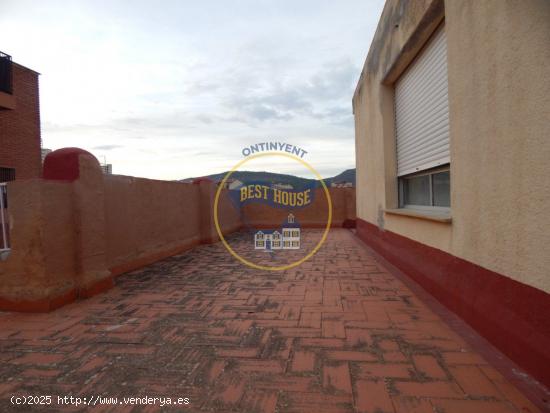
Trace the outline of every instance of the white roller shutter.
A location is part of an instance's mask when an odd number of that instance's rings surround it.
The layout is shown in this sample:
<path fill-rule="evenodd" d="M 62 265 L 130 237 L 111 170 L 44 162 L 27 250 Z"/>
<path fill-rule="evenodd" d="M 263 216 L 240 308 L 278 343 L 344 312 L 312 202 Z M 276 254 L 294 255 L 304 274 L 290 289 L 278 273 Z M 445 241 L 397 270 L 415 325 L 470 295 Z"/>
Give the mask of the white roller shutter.
<path fill-rule="evenodd" d="M 446 37 L 443 25 L 432 37 L 428 42 L 426 46 L 396 82 L 395 87 L 395 105 L 398 177 L 404 175 L 427 169 L 450 162 L 448 91 Z"/>

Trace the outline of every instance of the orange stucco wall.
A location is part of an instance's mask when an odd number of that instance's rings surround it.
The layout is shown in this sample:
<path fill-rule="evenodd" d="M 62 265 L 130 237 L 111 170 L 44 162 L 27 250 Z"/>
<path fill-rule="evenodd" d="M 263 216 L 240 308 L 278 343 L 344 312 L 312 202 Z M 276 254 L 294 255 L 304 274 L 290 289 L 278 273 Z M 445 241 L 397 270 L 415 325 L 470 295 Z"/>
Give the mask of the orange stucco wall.
<path fill-rule="evenodd" d="M 12 250 L 6 261 L 0 261 L 0 308 L 39 311 L 49 311 L 53 300 L 73 292 L 76 285 L 74 276 L 76 272 L 72 204 L 72 185 L 67 183 L 31 179 L 11 182 L 8 184 L 9 198 L 9 221 L 11 229 L 10 237 Z"/>
<path fill-rule="evenodd" d="M 198 244 L 200 240 L 199 215 L 199 190 L 194 185 L 121 176 L 105 176 L 105 190 L 106 246 L 108 267 L 119 271 L 130 263 L 160 253 L 164 250 L 181 249 Z"/>
<path fill-rule="evenodd" d="M 264 204 L 254 203 L 243 206 L 243 216 L 247 225 L 256 228 L 271 227 L 280 225 L 288 216 L 289 210 L 285 209 L 276 209 Z M 341 227 L 346 220 L 355 220 L 355 188 L 329 188 L 330 197 L 332 205 L 332 227 Z M 297 209 L 292 211 L 295 216 L 302 227 L 325 227 L 328 219 L 328 204 L 326 194 L 322 188 L 317 188 L 313 201 L 308 207 Z"/>

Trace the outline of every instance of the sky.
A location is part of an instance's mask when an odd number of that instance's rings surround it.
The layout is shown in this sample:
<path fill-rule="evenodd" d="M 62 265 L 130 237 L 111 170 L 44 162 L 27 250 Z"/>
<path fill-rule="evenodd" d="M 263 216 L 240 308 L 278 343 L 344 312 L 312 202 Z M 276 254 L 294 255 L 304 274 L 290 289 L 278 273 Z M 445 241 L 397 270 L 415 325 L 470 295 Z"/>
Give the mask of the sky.
<path fill-rule="evenodd" d="M 354 130 L 351 99 L 383 7 L 384 0 L 345 0 L 341 1 L 307 0 L 188 1 L 184 0 L 0 0 L 0 50 L 12 56 L 13 60 L 40 73 L 40 97 L 43 147 L 53 149 L 74 146 L 91 151 L 99 160 L 113 165 L 113 173 L 158 179 L 180 179 L 224 172 L 243 159 L 242 148 L 255 143 L 270 141 L 286 142 L 308 151 L 304 158 L 325 178 L 355 167 Z M 274 171 L 306 176 L 303 165 L 293 162 L 271 162 L 266 161 L 243 169 Z"/>

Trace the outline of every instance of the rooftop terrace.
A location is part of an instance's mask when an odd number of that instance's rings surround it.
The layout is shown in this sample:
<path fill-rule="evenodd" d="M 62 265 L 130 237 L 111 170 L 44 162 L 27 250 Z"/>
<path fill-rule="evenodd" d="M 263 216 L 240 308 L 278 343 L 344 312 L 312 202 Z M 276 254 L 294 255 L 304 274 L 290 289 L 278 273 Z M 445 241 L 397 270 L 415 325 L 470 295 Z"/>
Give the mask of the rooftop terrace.
<path fill-rule="evenodd" d="M 332 229 L 325 245 L 313 258 L 297 268 L 281 272 L 263 272 L 247 268 L 233 258 L 219 242 L 191 250 L 118 277 L 114 288 L 103 294 L 70 304 L 48 314 L 0 313 L 0 411 L 29 411 L 27 406 L 11 406 L 9 395 L 56 395 L 124 397 L 189 397 L 190 404 L 176 411 L 257 412 L 504 412 L 538 412 L 537 408 L 465 341 L 460 329 L 450 327 L 446 321 L 381 262 L 347 229 Z M 160 406 L 97 406 L 91 411 L 112 412 L 160 411 Z M 250 233 L 232 234 L 232 245 L 250 245 Z M 88 411 L 85 406 L 60 408 L 55 402 L 41 411 Z M 303 239 L 319 236 L 319 230 L 304 230 Z"/>

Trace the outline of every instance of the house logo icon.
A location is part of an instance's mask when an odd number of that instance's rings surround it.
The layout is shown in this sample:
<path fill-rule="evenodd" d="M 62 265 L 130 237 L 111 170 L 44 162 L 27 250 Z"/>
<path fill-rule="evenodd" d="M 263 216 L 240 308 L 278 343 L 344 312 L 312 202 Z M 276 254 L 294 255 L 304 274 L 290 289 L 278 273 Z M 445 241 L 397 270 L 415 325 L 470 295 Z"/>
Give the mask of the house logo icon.
<path fill-rule="evenodd" d="M 286 222 L 282 223 L 280 230 L 259 230 L 254 235 L 254 248 L 268 251 L 284 249 L 300 249 L 300 240 L 301 236 L 299 223 L 295 221 L 295 217 L 291 212 L 287 218 Z"/>

